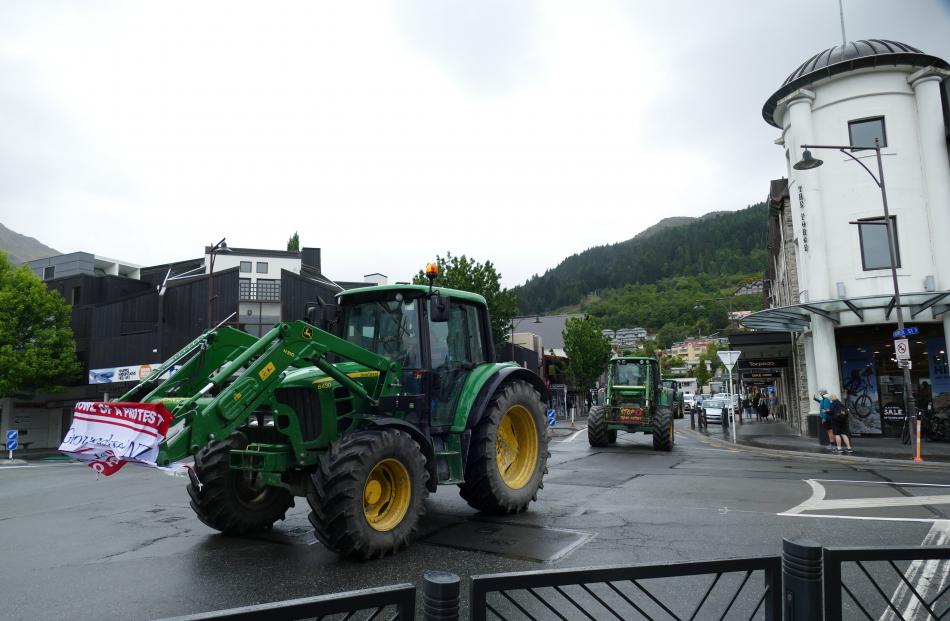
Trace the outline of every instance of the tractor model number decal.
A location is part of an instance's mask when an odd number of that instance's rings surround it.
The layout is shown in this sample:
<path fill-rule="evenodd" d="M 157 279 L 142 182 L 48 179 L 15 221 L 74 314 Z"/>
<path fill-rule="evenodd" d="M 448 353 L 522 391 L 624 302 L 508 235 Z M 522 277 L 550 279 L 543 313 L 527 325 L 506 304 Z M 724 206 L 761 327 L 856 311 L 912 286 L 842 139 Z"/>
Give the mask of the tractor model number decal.
<path fill-rule="evenodd" d="M 273 362 L 269 362 L 266 366 L 259 371 L 258 375 L 262 381 L 267 379 L 276 369 L 276 368 Z"/>

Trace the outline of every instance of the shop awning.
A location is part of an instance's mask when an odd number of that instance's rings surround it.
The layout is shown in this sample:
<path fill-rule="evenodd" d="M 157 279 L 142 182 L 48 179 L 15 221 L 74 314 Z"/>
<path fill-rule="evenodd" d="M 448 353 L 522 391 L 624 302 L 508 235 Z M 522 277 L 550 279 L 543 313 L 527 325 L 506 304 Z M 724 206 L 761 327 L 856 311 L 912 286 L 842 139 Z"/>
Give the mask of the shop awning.
<path fill-rule="evenodd" d="M 868 296 L 827 300 L 773 308 L 759 311 L 741 319 L 739 323 L 746 328 L 758 330 L 799 332 L 809 330 L 812 315 L 824 316 L 838 325 L 842 316 L 849 313 L 864 321 L 864 312 L 873 309 L 885 309 L 885 318 L 890 319 L 895 305 L 893 295 Z M 901 293 L 901 307 L 910 313 L 905 312 L 905 320 L 912 320 L 929 308 L 936 319 L 950 310 L 950 291 Z"/>

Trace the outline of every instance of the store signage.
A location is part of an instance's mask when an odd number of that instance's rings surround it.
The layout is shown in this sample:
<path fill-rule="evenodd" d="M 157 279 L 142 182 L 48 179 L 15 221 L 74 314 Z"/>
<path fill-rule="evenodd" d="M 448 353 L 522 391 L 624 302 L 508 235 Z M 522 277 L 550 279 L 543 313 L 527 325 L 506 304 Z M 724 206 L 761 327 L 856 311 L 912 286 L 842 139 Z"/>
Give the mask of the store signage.
<path fill-rule="evenodd" d="M 744 358 L 739 360 L 738 365 L 739 369 L 751 369 L 755 370 L 759 369 L 764 370 L 788 368 L 788 358 L 770 358 L 752 359 Z"/>
<path fill-rule="evenodd" d="M 742 374 L 743 379 L 748 380 L 770 380 L 779 378 L 781 376 L 780 372 L 774 371 L 744 371 Z"/>
<path fill-rule="evenodd" d="M 909 360 L 910 356 L 909 339 L 895 339 L 894 343 L 894 347 L 897 360 Z"/>
<path fill-rule="evenodd" d="M 798 198 L 800 211 L 801 225 L 801 232 L 804 252 L 808 252 L 809 248 L 808 242 L 807 223 L 805 211 L 805 200 L 801 186 L 799 184 L 798 189 Z"/>
<path fill-rule="evenodd" d="M 137 382 L 146 378 L 152 371 L 161 365 L 156 363 L 151 365 L 147 364 L 98 369 L 90 369 L 88 377 L 88 384 L 99 384 L 119 382 L 128 382 L 132 381 Z M 176 365 L 160 377 L 163 379 L 169 377 L 171 373 L 181 367 Z"/>
<path fill-rule="evenodd" d="M 907 328 L 895 330 L 892 335 L 894 339 L 898 338 L 917 335 L 919 333 L 919 329 L 916 327 L 905 327 Z"/>

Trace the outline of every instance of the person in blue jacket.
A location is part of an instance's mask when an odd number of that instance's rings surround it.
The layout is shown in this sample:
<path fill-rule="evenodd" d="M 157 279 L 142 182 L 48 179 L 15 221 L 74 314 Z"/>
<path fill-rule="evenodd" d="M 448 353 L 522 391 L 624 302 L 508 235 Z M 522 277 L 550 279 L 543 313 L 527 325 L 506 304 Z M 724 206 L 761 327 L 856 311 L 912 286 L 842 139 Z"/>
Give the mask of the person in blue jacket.
<path fill-rule="evenodd" d="M 819 420 L 821 428 L 827 435 L 828 439 L 827 450 L 833 450 L 836 446 L 831 418 L 831 402 L 826 389 L 821 388 L 813 399 L 819 403 Z"/>

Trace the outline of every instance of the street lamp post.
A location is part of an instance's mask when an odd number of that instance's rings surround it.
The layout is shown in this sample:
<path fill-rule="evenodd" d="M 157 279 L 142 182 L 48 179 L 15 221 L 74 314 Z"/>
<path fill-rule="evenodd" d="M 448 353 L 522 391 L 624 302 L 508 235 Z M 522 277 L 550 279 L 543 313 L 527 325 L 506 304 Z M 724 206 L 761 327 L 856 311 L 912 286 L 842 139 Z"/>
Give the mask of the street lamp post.
<path fill-rule="evenodd" d="M 894 292 L 894 305 L 899 330 L 904 331 L 904 323 L 897 272 L 896 248 L 895 237 L 888 206 L 881 154 L 881 148 L 879 140 L 875 137 L 875 145 L 863 147 L 824 145 L 802 145 L 803 153 L 802 160 L 793 165 L 796 170 L 811 170 L 822 165 L 823 161 L 813 157 L 810 149 L 835 149 L 857 162 L 868 173 L 878 186 L 881 192 L 884 216 L 884 222 L 889 254 L 889 260 Z M 914 398 L 912 391 L 912 384 L 909 370 L 906 366 L 903 370 L 904 406 L 906 416 L 916 416 Z M 853 155 L 852 151 L 874 151 L 876 157 L 878 172 L 877 176 L 859 159 Z M 919 455 L 919 441 L 915 434 L 911 434 L 914 439 L 915 456 Z"/>
<path fill-rule="evenodd" d="M 216 252 L 230 252 L 224 237 L 218 243 L 210 247 L 209 255 L 209 268 L 207 280 L 207 288 L 208 292 L 207 299 L 207 328 L 211 329 L 214 324 L 212 315 L 213 305 L 213 295 L 212 291 L 213 279 L 214 260 Z"/>

